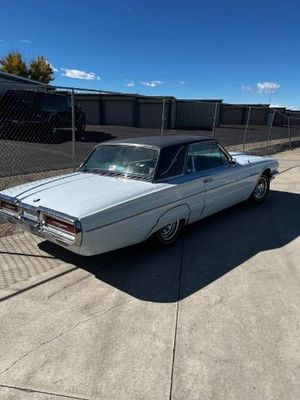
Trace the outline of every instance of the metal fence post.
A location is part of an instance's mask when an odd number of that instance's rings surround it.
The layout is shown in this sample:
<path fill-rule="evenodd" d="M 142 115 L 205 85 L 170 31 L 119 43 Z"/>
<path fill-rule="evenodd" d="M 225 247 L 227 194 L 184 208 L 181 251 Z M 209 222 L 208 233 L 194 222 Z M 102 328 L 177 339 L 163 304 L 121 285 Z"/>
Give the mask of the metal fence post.
<path fill-rule="evenodd" d="M 165 119 L 165 98 L 163 98 L 162 107 L 161 125 L 161 135 L 164 135 L 164 131 Z"/>
<path fill-rule="evenodd" d="M 247 119 L 245 130 L 244 136 L 243 147 L 243 152 L 245 149 L 246 143 L 247 141 L 249 125 L 251 112 L 251 106 L 249 106 L 249 109 Z"/>
<path fill-rule="evenodd" d="M 276 111 L 274 108 L 273 112 L 270 125 L 269 128 L 268 133 L 266 146 L 272 145 L 271 144 L 271 134 L 274 121 Z"/>
<path fill-rule="evenodd" d="M 214 138 L 215 134 L 216 122 L 217 118 L 218 104 L 219 103 L 215 103 L 214 117 L 213 120 L 212 134 L 212 138 Z"/>
<path fill-rule="evenodd" d="M 290 149 L 292 147 L 291 142 L 291 130 L 290 121 L 290 117 L 288 117 L 288 133 L 289 145 Z"/>
<path fill-rule="evenodd" d="M 75 171 L 75 141 L 76 137 L 75 136 L 76 132 L 75 123 L 75 101 L 74 94 L 74 90 L 72 87 L 71 94 L 71 100 L 72 118 L 72 163 L 74 171 Z"/>

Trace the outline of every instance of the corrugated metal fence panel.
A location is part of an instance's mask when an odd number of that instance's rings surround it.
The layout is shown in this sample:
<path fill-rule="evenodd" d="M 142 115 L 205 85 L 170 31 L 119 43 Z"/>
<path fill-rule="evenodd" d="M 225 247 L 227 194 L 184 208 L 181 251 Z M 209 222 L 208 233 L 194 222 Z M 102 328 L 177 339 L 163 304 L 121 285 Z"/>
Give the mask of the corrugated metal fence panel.
<path fill-rule="evenodd" d="M 287 123 L 287 119 L 285 116 L 286 109 L 284 108 L 277 108 L 279 109 L 274 109 L 276 110 L 273 122 L 273 126 L 284 126 L 285 123 Z M 269 111 L 269 115 L 268 122 L 272 120 L 273 116 L 274 108 L 271 108 Z"/>
<path fill-rule="evenodd" d="M 134 108 L 134 102 L 131 100 L 127 101 L 123 100 L 105 100 L 105 115 L 106 125 L 110 125 L 133 126 L 134 124 L 133 118 Z"/>
<path fill-rule="evenodd" d="M 161 126 L 162 112 L 162 102 L 160 103 L 144 102 L 140 102 L 139 105 L 139 127 L 144 128 L 160 128 Z M 167 111 L 167 106 L 166 108 L 166 113 Z"/>
<path fill-rule="evenodd" d="M 215 109 L 215 103 L 211 102 L 203 102 L 199 103 L 191 101 L 177 101 L 176 114 L 176 128 L 181 129 L 203 129 L 212 128 L 213 124 L 214 115 Z"/>
<path fill-rule="evenodd" d="M 290 116 L 290 126 L 296 126 L 300 125 L 300 112 L 298 111 L 289 111 L 286 113 L 289 118 Z M 285 123 L 287 124 L 287 120 Z"/>
<path fill-rule="evenodd" d="M 85 112 L 86 118 L 86 123 L 89 124 L 99 124 L 100 120 L 100 107 L 99 98 L 89 98 L 81 96 L 83 97 L 77 98 L 75 97 L 76 104 L 80 105 L 81 109 Z"/>
<path fill-rule="evenodd" d="M 266 125 L 267 123 L 268 116 L 269 112 L 269 109 L 268 108 L 264 108 L 255 107 L 251 108 L 250 120 L 250 124 L 253 125 Z M 248 108 L 246 111 L 246 116 L 248 112 Z"/>
<path fill-rule="evenodd" d="M 244 107 L 238 107 L 222 105 L 222 114 L 221 123 L 225 125 L 235 125 L 235 124 L 239 125 L 243 123 L 244 109 Z"/>

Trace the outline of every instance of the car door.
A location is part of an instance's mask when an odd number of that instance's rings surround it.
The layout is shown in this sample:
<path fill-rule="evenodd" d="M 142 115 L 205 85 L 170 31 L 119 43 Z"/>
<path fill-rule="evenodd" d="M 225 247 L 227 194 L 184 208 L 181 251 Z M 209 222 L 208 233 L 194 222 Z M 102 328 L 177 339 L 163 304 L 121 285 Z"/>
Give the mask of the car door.
<path fill-rule="evenodd" d="M 233 162 L 230 157 L 224 149 L 220 147 L 218 143 L 214 141 L 208 141 L 206 142 L 201 142 L 190 145 L 189 156 L 192 160 L 192 171 L 186 171 L 193 174 L 197 181 L 202 181 L 205 189 L 204 208 L 201 218 L 210 215 L 230 206 L 244 200 L 245 194 L 247 173 L 243 166 Z M 192 215 L 191 220 L 199 219 L 198 215 Z"/>

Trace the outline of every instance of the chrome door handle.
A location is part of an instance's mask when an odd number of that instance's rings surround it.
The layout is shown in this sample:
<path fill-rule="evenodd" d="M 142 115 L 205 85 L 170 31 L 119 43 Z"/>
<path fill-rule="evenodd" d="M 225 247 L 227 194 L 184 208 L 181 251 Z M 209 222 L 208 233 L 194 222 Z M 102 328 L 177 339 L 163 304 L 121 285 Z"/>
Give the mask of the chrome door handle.
<path fill-rule="evenodd" d="M 211 177 L 206 178 L 204 179 L 204 183 L 207 183 L 213 181 L 213 178 Z"/>

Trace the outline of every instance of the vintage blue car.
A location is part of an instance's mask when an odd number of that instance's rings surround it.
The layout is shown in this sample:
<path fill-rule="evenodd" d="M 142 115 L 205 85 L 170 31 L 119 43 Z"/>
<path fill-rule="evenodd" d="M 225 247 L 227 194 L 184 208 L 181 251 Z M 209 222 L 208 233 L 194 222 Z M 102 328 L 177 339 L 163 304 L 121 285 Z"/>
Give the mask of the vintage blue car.
<path fill-rule="evenodd" d="M 197 136 L 175 135 L 107 141 L 95 147 L 77 172 L 21 185 L 0 192 L 0 215 L 8 220 L 31 232 L 81 255 L 89 256 L 102 253 L 144 241 L 150 238 L 155 240 L 162 245 L 170 245 L 178 238 L 183 226 L 194 222 L 249 198 L 258 203 L 263 202 L 268 195 L 271 178 L 277 173 L 278 163 L 275 159 L 228 152 L 215 140 Z"/>

